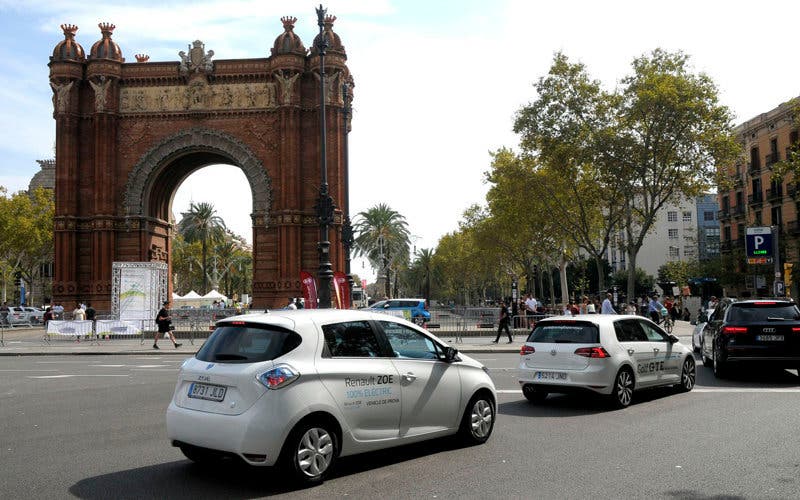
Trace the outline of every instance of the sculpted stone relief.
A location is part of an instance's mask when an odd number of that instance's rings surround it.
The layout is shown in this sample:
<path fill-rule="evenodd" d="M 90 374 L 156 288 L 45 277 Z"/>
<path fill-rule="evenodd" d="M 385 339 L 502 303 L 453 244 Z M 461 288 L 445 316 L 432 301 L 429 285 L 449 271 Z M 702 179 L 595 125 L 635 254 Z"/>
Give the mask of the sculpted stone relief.
<path fill-rule="evenodd" d="M 180 112 L 190 110 L 223 110 L 265 108 L 275 107 L 277 100 L 276 86 L 275 82 L 210 85 L 203 81 L 196 81 L 187 86 L 175 86 L 137 87 L 122 88 L 120 94 L 120 113 L 156 112 Z"/>

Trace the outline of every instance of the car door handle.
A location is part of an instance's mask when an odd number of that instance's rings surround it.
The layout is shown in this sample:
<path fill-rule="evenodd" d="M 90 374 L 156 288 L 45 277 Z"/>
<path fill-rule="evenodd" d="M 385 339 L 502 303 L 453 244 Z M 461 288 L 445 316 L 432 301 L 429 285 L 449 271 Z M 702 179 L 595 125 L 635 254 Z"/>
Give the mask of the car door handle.
<path fill-rule="evenodd" d="M 635 350 L 633 349 L 627 349 L 627 351 L 629 355 L 633 355 L 635 354 Z"/>
<path fill-rule="evenodd" d="M 402 377 L 405 381 L 412 382 L 417 379 L 417 376 L 410 372 L 407 373 L 402 375 Z"/>
<path fill-rule="evenodd" d="M 659 348 L 654 348 L 653 351 L 654 349 L 654 353 L 658 353 L 660 351 Z"/>

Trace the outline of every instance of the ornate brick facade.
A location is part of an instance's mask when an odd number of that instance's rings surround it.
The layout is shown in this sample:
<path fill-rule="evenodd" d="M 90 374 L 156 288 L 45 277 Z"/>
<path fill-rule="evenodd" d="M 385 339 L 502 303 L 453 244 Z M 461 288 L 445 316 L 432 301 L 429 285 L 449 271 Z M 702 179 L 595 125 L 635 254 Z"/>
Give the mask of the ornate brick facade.
<path fill-rule="evenodd" d="M 145 54 L 136 54 L 137 63 L 125 63 L 120 49 L 111 38 L 114 25 L 100 23 L 102 38 L 94 44 L 88 58 L 75 39 L 77 26 L 63 24 L 65 39 L 57 45 L 49 62 L 56 129 L 55 193 L 56 203 L 54 300 L 64 303 L 89 300 L 100 310 L 111 305 L 112 261 L 170 261 L 173 226 L 169 203 L 180 183 L 195 170 L 216 162 L 239 166 L 249 181 L 253 205 L 253 307 L 278 307 L 290 296 L 300 296 L 299 271 L 315 272 L 319 266 L 317 248 L 319 229 L 315 209 L 319 184 L 319 57 L 307 51 L 293 30 L 295 18 L 284 17 L 284 32 L 277 38 L 268 59 L 216 60 L 199 40 L 180 53 L 180 61 L 150 62 Z M 334 18 L 329 16 L 325 25 L 328 40 L 333 42 L 325 57 L 328 183 L 337 208 L 345 206 L 344 118 L 341 83 L 352 83 L 343 45 L 332 29 Z M 342 213 L 337 210 L 331 237 L 331 260 L 334 270 L 343 270 L 344 258 L 340 234 Z"/>

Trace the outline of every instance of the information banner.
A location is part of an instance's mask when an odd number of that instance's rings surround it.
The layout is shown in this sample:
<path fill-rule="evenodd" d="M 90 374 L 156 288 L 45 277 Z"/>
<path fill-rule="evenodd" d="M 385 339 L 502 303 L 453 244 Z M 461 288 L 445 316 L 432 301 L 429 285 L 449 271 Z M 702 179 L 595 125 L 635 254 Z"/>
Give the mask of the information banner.
<path fill-rule="evenodd" d="M 305 308 L 310 309 L 316 309 L 318 305 L 317 298 L 317 293 L 316 282 L 311 274 L 302 270 L 300 274 L 301 279 L 302 291 L 305 303 Z"/>

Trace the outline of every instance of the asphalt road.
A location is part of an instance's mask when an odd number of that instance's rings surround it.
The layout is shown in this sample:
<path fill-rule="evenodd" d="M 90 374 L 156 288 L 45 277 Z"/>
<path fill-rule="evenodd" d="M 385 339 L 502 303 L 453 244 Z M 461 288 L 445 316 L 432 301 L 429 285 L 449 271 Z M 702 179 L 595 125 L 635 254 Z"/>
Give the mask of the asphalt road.
<path fill-rule="evenodd" d="M 800 379 L 793 370 L 743 375 L 719 382 L 699 362 L 697 388 L 686 395 L 660 389 L 637 394 L 635 404 L 626 410 L 610 411 L 598 400 L 552 395 L 542 406 L 531 406 L 520 394 L 514 371 L 517 354 L 473 354 L 490 368 L 499 391 L 498 420 L 492 438 L 483 446 L 460 448 L 448 439 L 342 459 L 327 482 L 316 488 L 298 491 L 287 489 L 280 476 L 267 469 L 228 467 L 207 470 L 194 465 L 166 441 L 164 415 L 182 358 L 178 356 L 30 356 L 0 359 L 0 497 L 11 499 L 44 498 L 256 498 L 276 495 L 288 498 L 354 497 L 359 498 L 646 498 L 800 498 L 800 457 L 797 424 L 800 411 Z"/>

